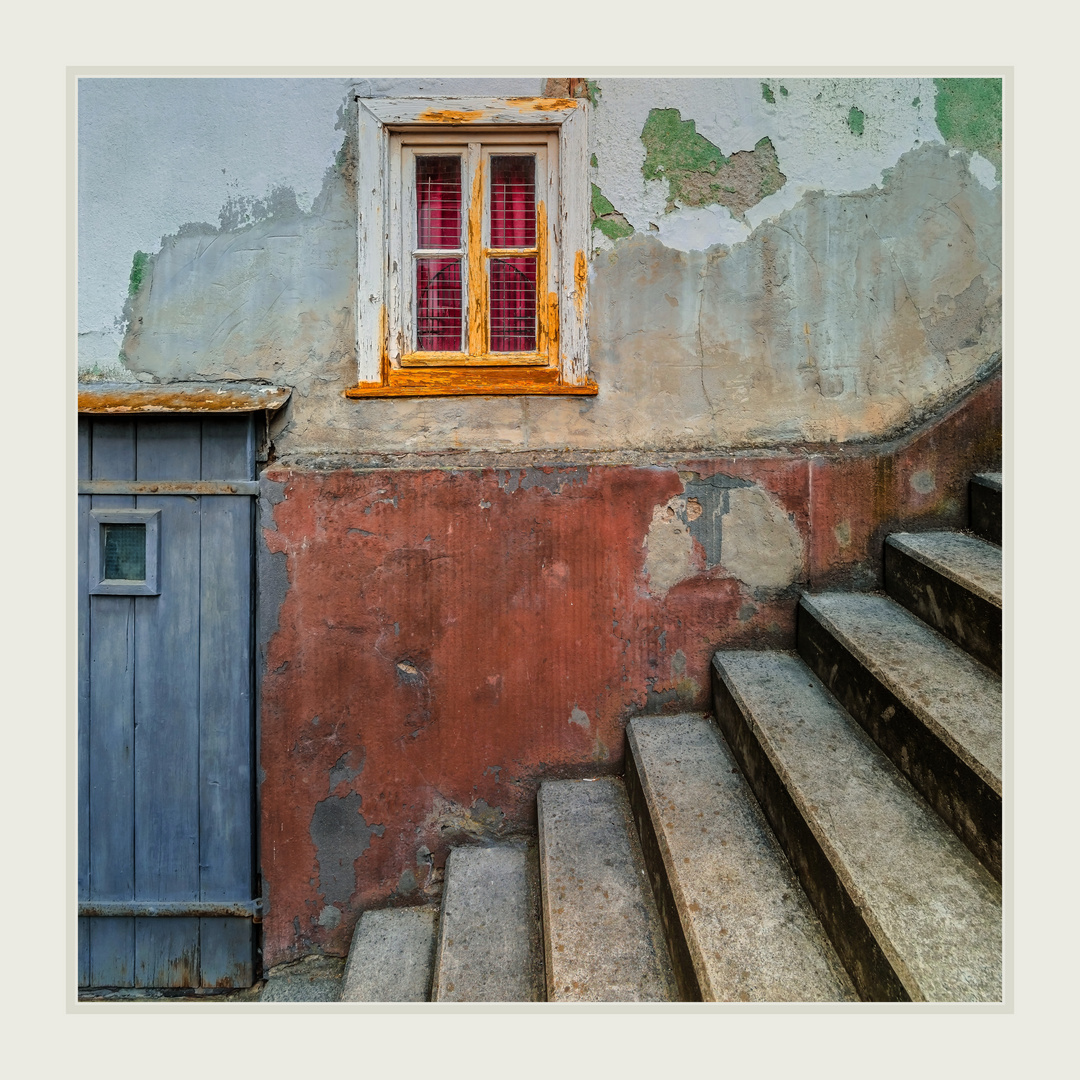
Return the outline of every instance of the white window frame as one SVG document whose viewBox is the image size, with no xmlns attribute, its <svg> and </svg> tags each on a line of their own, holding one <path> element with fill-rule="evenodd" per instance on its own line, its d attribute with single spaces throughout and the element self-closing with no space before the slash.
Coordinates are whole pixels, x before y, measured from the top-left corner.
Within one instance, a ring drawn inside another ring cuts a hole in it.
<svg viewBox="0 0 1080 1080">
<path fill-rule="evenodd" d="M 592 394 L 598 389 L 588 374 L 587 333 L 587 273 L 590 235 L 586 103 L 576 99 L 509 99 L 442 98 L 358 99 L 357 184 L 358 209 L 357 386 L 346 391 L 349 396 L 410 396 L 424 394 L 511 393 Z M 401 176 L 401 148 L 419 144 L 467 147 L 474 168 L 478 154 L 512 143 L 550 147 L 543 186 L 547 201 L 546 286 L 537 285 L 538 306 L 554 293 L 557 309 L 548 320 L 552 330 L 545 354 L 526 357 L 502 354 L 463 355 L 460 360 L 440 354 L 418 354 L 409 344 L 413 339 L 411 300 L 414 276 L 409 235 L 415 215 L 411 185 Z"/>
</svg>

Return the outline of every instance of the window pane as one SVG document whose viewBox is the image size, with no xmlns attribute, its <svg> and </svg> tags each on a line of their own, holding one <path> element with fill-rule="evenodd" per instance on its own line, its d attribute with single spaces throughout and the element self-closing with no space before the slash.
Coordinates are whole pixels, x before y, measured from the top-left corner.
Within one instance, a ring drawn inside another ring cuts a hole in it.
<svg viewBox="0 0 1080 1080">
<path fill-rule="evenodd" d="M 462 284 L 460 259 L 425 258 L 417 260 L 416 282 L 417 294 L 417 348 L 421 351 L 461 351 L 462 311 Z"/>
<path fill-rule="evenodd" d="M 143 581 L 146 576 L 146 525 L 139 523 L 131 524 L 104 524 L 104 560 L 103 579 Z"/>
<path fill-rule="evenodd" d="M 491 259 L 490 264 L 490 347 L 493 352 L 531 352 L 536 350 L 536 260 L 530 256 L 504 259 Z"/>
<path fill-rule="evenodd" d="M 461 241 L 461 158 L 456 156 L 438 155 L 416 157 L 417 227 L 417 244 L 420 249 L 459 249 Z"/>
<path fill-rule="evenodd" d="M 500 156 L 491 157 L 491 215 L 490 246 L 495 247 L 533 247 L 536 242 L 535 171 L 536 161 L 534 156 Z"/>
</svg>

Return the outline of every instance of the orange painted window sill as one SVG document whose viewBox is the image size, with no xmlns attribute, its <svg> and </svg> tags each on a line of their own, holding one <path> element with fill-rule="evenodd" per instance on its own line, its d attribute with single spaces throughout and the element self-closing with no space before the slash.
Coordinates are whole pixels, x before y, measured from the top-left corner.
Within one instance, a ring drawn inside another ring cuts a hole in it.
<svg viewBox="0 0 1080 1080">
<path fill-rule="evenodd" d="M 595 396 L 598 392 L 598 384 L 590 378 L 584 385 L 572 385 L 562 382 L 558 369 L 495 369 L 491 368 L 461 369 L 431 369 L 413 371 L 389 370 L 383 382 L 358 384 L 345 390 L 346 397 L 355 399 L 397 397 L 491 395 Z"/>
</svg>

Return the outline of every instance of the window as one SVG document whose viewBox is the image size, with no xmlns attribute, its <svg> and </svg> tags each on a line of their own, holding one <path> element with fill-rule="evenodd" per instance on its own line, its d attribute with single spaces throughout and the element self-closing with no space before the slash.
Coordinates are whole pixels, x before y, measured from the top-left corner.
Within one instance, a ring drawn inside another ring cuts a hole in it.
<svg viewBox="0 0 1080 1080">
<path fill-rule="evenodd" d="M 120 509 L 92 509 L 91 514 L 89 557 L 90 593 L 94 595 L 159 595 L 158 574 L 160 547 L 160 510 Z"/>
<path fill-rule="evenodd" d="M 588 376 L 586 343 L 588 215 L 584 102 L 567 99 L 454 100 L 382 99 L 358 102 L 358 385 L 346 391 L 349 397 L 475 394 L 596 394 L 597 386 Z"/>
</svg>

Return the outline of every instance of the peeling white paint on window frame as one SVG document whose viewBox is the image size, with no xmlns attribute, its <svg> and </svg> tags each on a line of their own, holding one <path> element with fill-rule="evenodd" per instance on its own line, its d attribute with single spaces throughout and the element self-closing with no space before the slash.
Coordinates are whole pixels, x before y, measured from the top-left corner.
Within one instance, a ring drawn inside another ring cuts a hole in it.
<svg viewBox="0 0 1080 1080">
<path fill-rule="evenodd" d="M 587 168 L 588 136 L 588 105 L 582 100 L 569 100 L 557 107 L 543 107 L 543 99 L 422 97 L 369 99 L 357 95 L 357 198 L 358 268 L 356 327 L 358 385 L 373 385 L 382 382 L 384 358 L 388 349 L 391 268 L 390 263 L 392 215 L 401 211 L 394 203 L 390 179 L 390 138 L 393 132 L 428 129 L 464 132 L 508 127 L 541 131 L 554 129 L 558 132 L 559 204 L 555 215 L 555 231 L 560 245 L 553 260 L 559 303 L 559 376 L 564 385 L 584 386 L 588 380 L 587 288 L 578 271 L 579 253 L 587 266 L 590 254 L 589 198 Z M 439 114 L 453 113 L 455 118 L 450 124 L 435 119 Z"/>
</svg>

